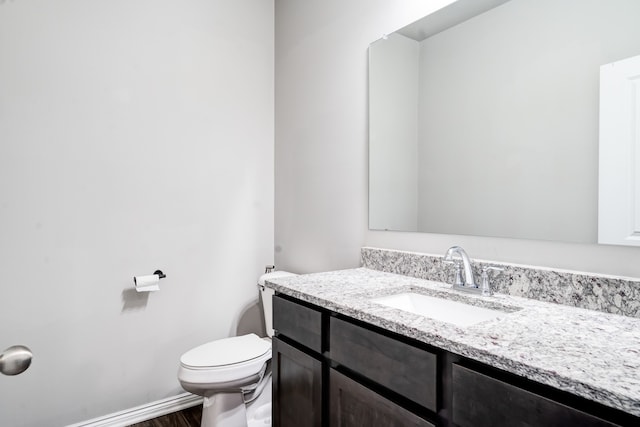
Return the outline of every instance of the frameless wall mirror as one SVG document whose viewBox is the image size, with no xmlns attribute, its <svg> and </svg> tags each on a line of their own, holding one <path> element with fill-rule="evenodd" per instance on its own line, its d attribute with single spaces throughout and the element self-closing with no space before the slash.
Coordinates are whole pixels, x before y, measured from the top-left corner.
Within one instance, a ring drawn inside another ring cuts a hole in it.
<svg viewBox="0 0 640 427">
<path fill-rule="evenodd" d="M 601 65 L 640 54 L 640 0 L 459 0 L 409 26 L 372 43 L 369 49 L 369 125 L 369 225 L 371 229 L 472 235 L 589 243 L 598 242 L 598 171 L 599 75 Z"/>
</svg>

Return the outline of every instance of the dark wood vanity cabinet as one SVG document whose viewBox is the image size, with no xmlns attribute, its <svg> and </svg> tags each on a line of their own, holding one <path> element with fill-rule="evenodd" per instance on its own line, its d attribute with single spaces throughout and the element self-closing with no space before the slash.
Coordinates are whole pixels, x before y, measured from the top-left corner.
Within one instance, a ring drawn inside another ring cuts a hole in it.
<svg viewBox="0 0 640 427">
<path fill-rule="evenodd" d="M 277 334 L 273 339 L 273 425 L 281 427 L 333 426 L 340 427 L 370 427 L 374 426 L 395 427 L 435 427 L 435 424 L 405 407 L 422 405 L 436 411 L 436 356 L 432 354 L 336 317 L 329 312 L 276 294 L 274 298 L 274 328 Z"/>
<path fill-rule="evenodd" d="M 274 300 L 273 381 L 273 425 L 277 427 L 402 427 L 503 427 L 527 427 L 580 426 L 591 427 L 640 426 L 640 418 L 514 375 L 379 328 L 282 295 L 275 295 Z"/>
</svg>

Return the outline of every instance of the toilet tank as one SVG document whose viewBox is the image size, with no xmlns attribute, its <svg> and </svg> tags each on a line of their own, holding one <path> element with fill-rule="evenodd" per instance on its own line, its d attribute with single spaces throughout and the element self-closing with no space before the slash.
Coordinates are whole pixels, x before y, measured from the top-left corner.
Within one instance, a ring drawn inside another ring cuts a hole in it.
<svg viewBox="0 0 640 427">
<path fill-rule="evenodd" d="M 264 286 L 266 280 L 282 277 L 296 276 L 296 274 L 284 271 L 272 271 L 274 272 L 266 273 L 259 277 L 258 284 L 263 310 L 263 314 L 264 316 L 266 333 L 268 337 L 273 337 L 274 331 L 273 329 L 272 298 L 274 294 L 274 290 Z"/>
</svg>

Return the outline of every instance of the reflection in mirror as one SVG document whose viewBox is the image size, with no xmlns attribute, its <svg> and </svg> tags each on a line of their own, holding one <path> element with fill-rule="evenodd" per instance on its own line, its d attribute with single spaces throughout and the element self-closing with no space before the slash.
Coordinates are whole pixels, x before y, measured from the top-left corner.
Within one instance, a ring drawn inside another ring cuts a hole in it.
<svg viewBox="0 0 640 427">
<path fill-rule="evenodd" d="M 601 66 L 600 75 L 599 194 L 598 229 L 598 242 L 603 243 L 630 246 L 640 246 L 640 55 Z"/>
<path fill-rule="evenodd" d="M 529 0 L 489 1 L 490 11 L 469 11 L 466 6 L 480 2 L 461 0 L 373 44 L 369 50 L 370 154 L 369 226 L 373 229 L 473 235 L 591 243 L 597 242 L 598 140 L 599 66 L 640 53 L 640 0 Z"/>
</svg>

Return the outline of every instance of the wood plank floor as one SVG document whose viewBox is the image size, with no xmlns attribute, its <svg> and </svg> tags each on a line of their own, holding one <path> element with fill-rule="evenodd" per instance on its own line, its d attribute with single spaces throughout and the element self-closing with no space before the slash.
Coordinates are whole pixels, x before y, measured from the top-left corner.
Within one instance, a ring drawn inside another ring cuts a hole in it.
<svg viewBox="0 0 640 427">
<path fill-rule="evenodd" d="M 184 410 L 159 417 L 154 419 L 131 425 L 130 427 L 200 427 L 202 411 L 202 405 L 198 405 L 191 408 L 184 409 Z"/>
</svg>

